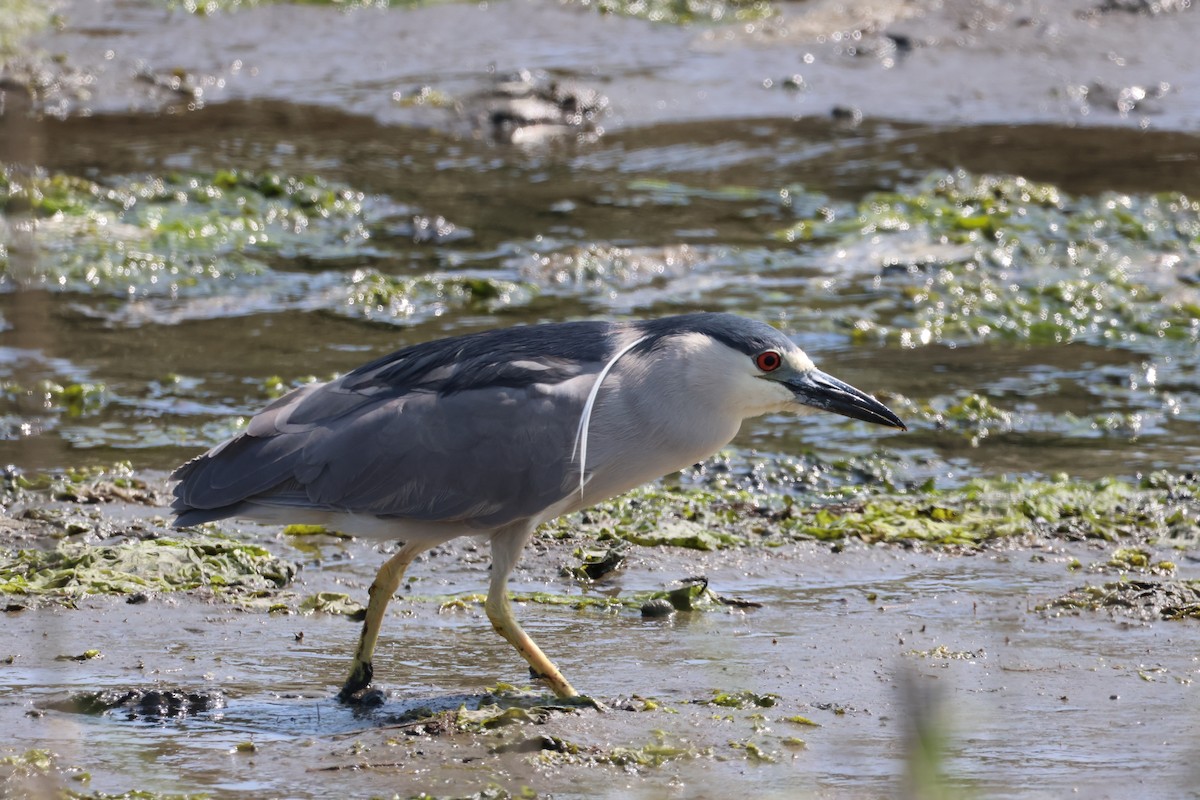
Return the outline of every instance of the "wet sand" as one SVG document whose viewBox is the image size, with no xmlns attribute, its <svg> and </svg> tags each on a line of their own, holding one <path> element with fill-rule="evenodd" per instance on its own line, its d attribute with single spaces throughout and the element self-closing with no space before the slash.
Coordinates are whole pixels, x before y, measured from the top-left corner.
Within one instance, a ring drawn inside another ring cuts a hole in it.
<svg viewBox="0 0 1200 800">
<path fill-rule="evenodd" d="M 961 0 L 783 3 L 776 18 L 733 26 L 668 26 L 545 2 L 437 4 L 400 12 L 363 8 L 341 13 L 317 7 L 272 4 L 206 17 L 149 4 L 113 4 L 75 0 L 63 6 L 64 28 L 36 40 L 38 49 L 65 56 L 65 67 L 87 76 L 80 100 L 64 90 L 51 106 L 68 114 L 158 110 L 241 100 L 269 100 L 334 107 L 381 123 L 470 129 L 479 102 L 490 93 L 494 78 L 522 70 L 546 71 L 560 80 L 579 82 L 607 95 L 612 111 L 600 124 L 605 130 L 723 119 L 845 116 L 944 125 L 1084 125 L 1195 131 L 1200 125 L 1200 72 L 1193 43 L 1200 39 L 1200 17 L 1193 10 L 1154 14 L 1123 10 L 1152 4 L 1085 1 L 1008 3 Z M 410 102 L 424 86 L 451 98 L 448 109 Z M 186 91 L 171 90 L 171 78 Z"/>
</svg>

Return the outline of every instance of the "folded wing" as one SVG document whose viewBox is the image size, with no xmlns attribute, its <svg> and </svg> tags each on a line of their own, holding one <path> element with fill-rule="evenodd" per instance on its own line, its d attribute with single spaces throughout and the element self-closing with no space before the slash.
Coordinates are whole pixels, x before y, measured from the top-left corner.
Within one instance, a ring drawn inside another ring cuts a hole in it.
<svg viewBox="0 0 1200 800">
<path fill-rule="evenodd" d="M 454 521 L 486 529 L 537 513 L 568 494 L 579 478 L 569 463 L 583 400 L 601 362 L 532 354 L 516 362 L 495 363 L 460 352 L 451 360 L 416 349 L 376 362 L 330 383 L 303 387 L 283 397 L 254 417 L 245 432 L 180 467 L 174 474 L 176 525 L 183 526 L 230 516 L 248 515 L 257 506 L 351 512 L 428 521 Z"/>
</svg>

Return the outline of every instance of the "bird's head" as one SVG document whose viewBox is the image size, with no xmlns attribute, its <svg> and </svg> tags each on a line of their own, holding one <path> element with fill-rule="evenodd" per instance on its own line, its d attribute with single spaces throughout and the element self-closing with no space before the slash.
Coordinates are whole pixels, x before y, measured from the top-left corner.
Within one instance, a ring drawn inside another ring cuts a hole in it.
<svg viewBox="0 0 1200 800">
<path fill-rule="evenodd" d="M 807 407 L 828 411 L 855 419 L 905 430 L 905 424 L 880 401 L 852 386 L 817 369 L 809 357 L 791 340 L 769 325 L 729 314 L 695 314 L 671 319 L 674 324 L 685 329 L 674 331 L 677 344 L 692 352 L 692 362 L 709 366 L 723 375 L 722 385 L 728 387 L 731 400 L 748 416 L 779 410 L 797 410 Z"/>
<path fill-rule="evenodd" d="M 793 350 L 768 348 L 753 354 L 753 366 L 757 377 L 788 390 L 794 404 L 828 411 L 855 419 L 905 430 L 905 424 L 882 402 L 854 387 L 816 368 L 803 352 L 793 345 Z"/>
</svg>

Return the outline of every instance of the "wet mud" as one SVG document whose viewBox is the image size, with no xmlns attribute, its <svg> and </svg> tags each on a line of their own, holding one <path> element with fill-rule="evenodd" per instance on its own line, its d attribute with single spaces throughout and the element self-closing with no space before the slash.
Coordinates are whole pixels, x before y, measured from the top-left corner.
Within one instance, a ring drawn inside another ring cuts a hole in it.
<svg viewBox="0 0 1200 800">
<path fill-rule="evenodd" d="M 1197 127 L 1196 68 L 1190 48 L 1200 25 L 1188 3 L 1159 13 L 1114 7 L 1094 0 L 1004 3 L 877 0 L 852 5 L 829 0 L 778 4 L 769 18 L 730 25 L 649 25 L 635 18 L 556 3 L 438 3 L 405 10 L 360 8 L 339 15 L 321 7 L 262 3 L 230 13 L 198 14 L 152 2 L 123 5 L 115 18 L 108 6 L 79 0 L 61 7 L 61 28 L 36 43 L 48 53 L 65 55 L 46 70 L 83 73 L 87 79 L 32 80 L 38 103 L 61 115 L 193 108 L 200 104 L 252 99 L 337 107 L 385 124 L 446 126 L 449 120 L 471 129 L 472 109 L 491 96 L 496 78 L 521 70 L 539 70 L 581 83 L 609 98 L 612 113 L 604 129 L 710 119 L 829 116 L 962 125 L 1055 123 L 1193 130 Z"/>
<path fill-rule="evenodd" d="M 317 533 L 225 525 L 221 535 L 265 546 L 272 558 L 300 565 L 294 579 L 251 598 L 230 588 L 245 581 L 213 569 L 210 587 L 170 586 L 131 595 L 111 573 L 98 584 L 77 572 L 78 592 L 52 586 L 10 594 L 0 666 L 6 687 L 0 713 L 16 722 L 11 752 L 21 755 L 51 745 L 55 758 L 39 772 L 67 785 L 81 768 L 90 774 L 89 791 L 142 791 L 325 795 L 329 793 L 464 796 L 487 792 L 616 797 L 630 793 L 720 797 L 751 779 L 764 797 L 794 796 L 797 780 L 814 796 L 876 796 L 896 792 L 920 758 L 933 757 L 939 779 L 922 790 L 999 795 L 1036 778 L 1038 797 L 1072 792 L 1099 797 L 1134 789 L 1127 763 L 1135 758 L 1165 793 L 1185 792 L 1193 779 L 1182 750 L 1118 731 L 1184 731 L 1199 711 L 1190 692 L 1197 671 L 1186 608 L 1199 575 L 1193 558 L 1156 540 L 1088 538 L 1086 528 L 969 545 L 870 545 L 856 537 L 701 549 L 660 546 L 629 547 L 622 565 L 596 578 L 577 571 L 604 530 L 626 529 L 612 518 L 589 512 L 541 535 L 528 547 L 512 586 L 521 620 L 590 699 L 565 705 L 542 690 L 513 652 L 491 632 L 482 608 L 487 548 L 466 541 L 439 548 L 419 560 L 389 611 L 375 664 L 381 704 L 348 706 L 335 701 L 359 627 L 350 617 L 318 609 L 303 598 L 360 597 L 383 555 L 366 543 Z M 114 519 L 145 512 L 116 498 L 101 508 Z M 662 597 L 674 613 L 647 615 L 645 597 Z M 633 503 L 630 528 L 656 513 L 643 501 Z M 930 755 L 918 745 L 922 729 L 946 743 Z M 11 764 L 14 792 L 29 786 L 17 764 Z M 688 515 L 687 506 L 669 500 L 660 513 Z M 744 508 L 747 532 L 764 516 Z M 1044 738 L 1047 714 L 1056 721 L 1053 741 Z M 161 566 L 125 566 L 139 576 Z M 143 763 L 147 751 L 164 754 L 152 766 Z"/>
</svg>

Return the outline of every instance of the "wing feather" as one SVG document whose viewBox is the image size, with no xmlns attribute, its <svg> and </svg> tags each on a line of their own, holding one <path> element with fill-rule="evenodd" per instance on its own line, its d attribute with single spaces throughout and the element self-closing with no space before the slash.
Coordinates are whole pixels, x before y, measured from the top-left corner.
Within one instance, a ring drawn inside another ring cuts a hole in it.
<svg viewBox="0 0 1200 800">
<path fill-rule="evenodd" d="M 445 393 L 439 384 L 396 385 L 380 379 L 379 370 L 397 370 L 392 361 L 373 372 L 360 370 L 327 384 L 305 386 L 283 397 L 254 417 L 245 432 L 177 469 L 174 510 L 189 520 L 247 513 L 247 504 L 354 512 L 421 520 L 460 521 L 481 527 L 495 526 L 535 513 L 567 495 L 572 479 L 572 451 L 585 393 L 568 384 L 590 386 L 603 362 L 582 364 L 558 358 L 526 357 L 524 365 L 505 364 L 500 382 L 469 382 L 454 373 L 473 368 L 470 363 L 457 363 L 449 373 L 442 367 L 442 381 L 457 381 L 461 388 Z"/>
</svg>

